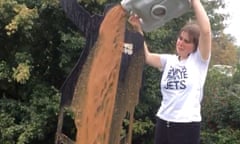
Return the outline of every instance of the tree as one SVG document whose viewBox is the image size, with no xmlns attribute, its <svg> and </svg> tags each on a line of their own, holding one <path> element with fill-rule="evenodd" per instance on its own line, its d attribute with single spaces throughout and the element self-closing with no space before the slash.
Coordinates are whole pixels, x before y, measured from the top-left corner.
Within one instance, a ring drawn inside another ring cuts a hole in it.
<svg viewBox="0 0 240 144">
<path fill-rule="evenodd" d="M 236 65 L 238 61 L 237 56 L 237 49 L 235 45 L 234 46 L 234 41 L 232 37 L 229 35 L 227 35 L 223 33 L 220 36 L 214 39 L 213 38 L 212 51 L 212 57 L 211 62 L 212 64 L 216 64 L 229 65 L 234 66 Z"/>
<path fill-rule="evenodd" d="M 78 58 L 85 40 L 77 30 L 66 17 L 64 13 L 59 6 L 58 0 L 44 0 L 40 1 L 24 0 L 0 0 L 0 64 L 0 141 L 4 143 L 36 143 L 47 143 L 52 144 L 54 140 L 60 95 L 59 94 L 59 88 L 65 78 L 72 68 Z M 158 71 L 146 66 L 144 70 L 144 76 L 139 105 L 136 108 L 133 140 L 133 143 L 143 144 L 151 143 L 153 136 L 153 129 L 155 121 L 155 114 L 160 104 L 161 96 L 159 86 L 160 75 Z M 193 16 L 191 12 L 179 18 L 171 21 L 155 31 L 146 34 L 146 40 L 152 52 L 175 52 L 175 47 L 176 37 L 181 26 Z M 213 31 L 213 38 L 221 38 L 221 40 L 228 41 L 230 37 L 226 36 L 221 37 L 222 32 L 225 27 L 224 21 L 228 15 L 217 13 L 216 9 L 224 7 L 224 0 L 220 1 L 209 1 L 204 4 L 210 17 Z M 93 1 L 85 0 L 79 2 L 83 5 L 92 13 L 101 13 L 105 4 L 111 2 L 118 2 L 121 0 L 113 0 L 109 1 L 105 0 Z M 74 126 L 70 124 L 73 118 L 71 115 L 67 115 L 67 123 L 64 128 L 72 137 L 75 133 Z M 215 43 L 216 48 L 223 48 L 223 44 Z M 232 49 L 233 47 L 231 43 L 224 43 Z M 235 118 L 238 116 L 234 112 L 231 116 Z M 227 57 L 234 54 L 232 50 Z M 233 91 L 239 90 L 231 87 Z M 239 74 L 234 77 L 238 79 Z M 235 106 L 233 102 L 231 106 Z"/>
<path fill-rule="evenodd" d="M 0 60 L 0 106 L 1 110 L 0 119 L 0 142 L 5 143 L 53 143 L 56 129 L 57 116 L 60 96 L 58 90 L 64 79 L 70 71 L 78 57 L 78 55 L 81 51 L 81 48 L 84 43 L 84 38 L 77 32 L 75 27 L 70 25 L 63 12 L 58 5 L 58 0 L 45 1 L 15 0 L 0 0 L 0 41 L 1 45 Z"/>
</svg>

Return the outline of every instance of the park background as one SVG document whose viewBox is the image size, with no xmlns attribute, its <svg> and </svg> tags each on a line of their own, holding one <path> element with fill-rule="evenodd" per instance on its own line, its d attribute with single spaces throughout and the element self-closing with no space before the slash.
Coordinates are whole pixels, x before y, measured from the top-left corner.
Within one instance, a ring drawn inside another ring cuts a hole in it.
<svg viewBox="0 0 240 144">
<path fill-rule="evenodd" d="M 68 20 L 59 4 L 59 0 L 43 0 L 39 1 L 29 0 L 0 0 L 0 143 L 5 144 L 53 144 L 57 126 L 60 98 L 59 88 L 75 64 L 83 48 L 85 41 L 74 25 Z M 228 3 L 223 0 L 212 0 L 203 2 L 211 21 L 213 37 L 212 52 L 212 59 L 205 87 L 202 111 L 202 115 L 203 119 L 202 123 L 201 144 L 240 144 L 240 47 L 236 35 L 227 30 L 232 25 L 231 16 L 226 9 Z M 143 83 L 139 99 L 139 103 L 136 108 L 134 117 L 133 138 L 132 144 L 153 144 L 153 138 L 155 118 L 155 114 L 159 107 L 161 98 L 159 86 L 160 75 L 159 71 L 145 65 L 144 72 Z M 151 51 L 164 53 L 175 52 L 175 44 L 178 31 L 194 14 L 190 12 L 177 19 L 173 20 L 162 27 L 150 33 L 147 33 L 145 38 L 150 47 Z M 87 9 L 92 14 L 101 14 L 106 3 L 119 2 L 118 0 L 83 0 L 78 2 Z M 74 140 L 76 132 L 71 111 L 65 115 L 65 121 L 63 126 L 63 130 L 65 134 Z M 128 126 L 128 120 L 127 117 L 123 124 L 122 136 L 126 136 L 126 130 Z M 221 65 L 224 69 L 214 68 L 217 65 Z"/>
</svg>

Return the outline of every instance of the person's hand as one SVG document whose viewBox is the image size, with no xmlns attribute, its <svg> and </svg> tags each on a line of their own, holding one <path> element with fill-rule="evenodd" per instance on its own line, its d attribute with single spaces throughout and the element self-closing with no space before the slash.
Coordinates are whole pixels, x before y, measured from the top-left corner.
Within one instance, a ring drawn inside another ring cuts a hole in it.
<svg viewBox="0 0 240 144">
<path fill-rule="evenodd" d="M 128 20 L 129 24 L 130 23 L 134 30 L 138 32 L 143 35 L 142 27 L 141 26 L 140 19 L 137 15 L 134 14 L 130 15 L 130 16 Z"/>
</svg>

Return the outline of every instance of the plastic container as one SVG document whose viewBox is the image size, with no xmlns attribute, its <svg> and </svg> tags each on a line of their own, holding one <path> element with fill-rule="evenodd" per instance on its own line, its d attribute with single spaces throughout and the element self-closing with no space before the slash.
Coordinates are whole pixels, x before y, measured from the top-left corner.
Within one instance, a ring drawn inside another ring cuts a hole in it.
<svg viewBox="0 0 240 144">
<path fill-rule="evenodd" d="M 124 9 L 130 13 L 132 12 L 136 14 L 140 17 L 142 28 L 145 32 L 150 32 L 162 26 L 166 23 L 175 18 L 177 18 L 181 16 L 187 12 L 190 11 L 191 6 L 189 0 L 122 0 L 121 3 Z"/>
</svg>

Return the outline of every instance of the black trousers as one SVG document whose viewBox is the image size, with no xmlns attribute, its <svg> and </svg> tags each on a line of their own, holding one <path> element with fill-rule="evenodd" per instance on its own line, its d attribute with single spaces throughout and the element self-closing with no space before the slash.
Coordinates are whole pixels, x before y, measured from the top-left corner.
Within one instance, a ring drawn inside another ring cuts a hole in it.
<svg viewBox="0 0 240 144">
<path fill-rule="evenodd" d="M 155 131 L 154 144 L 200 144 L 200 122 L 182 123 L 180 123 L 168 122 L 158 118 L 157 119 Z"/>
</svg>

